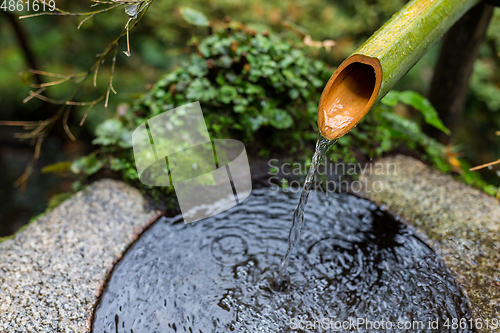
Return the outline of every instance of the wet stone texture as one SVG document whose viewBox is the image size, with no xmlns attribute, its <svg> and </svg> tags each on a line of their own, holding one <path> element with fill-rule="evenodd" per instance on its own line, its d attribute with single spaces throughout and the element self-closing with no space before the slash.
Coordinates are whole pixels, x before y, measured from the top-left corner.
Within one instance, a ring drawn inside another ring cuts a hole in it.
<svg viewBox="0 0 500 333">
<path fill-rule="evenodd" d="M 147 203 L 138 191 L 121 182 L 109 180 L 102 180 L 91 185 L 31 224 L 24 230 L 16 234 L 14 238 L 0 243 L 0 333 L 27 332 L 90 332 L 92 314 L 107 275 L 126 249 L 148 225 L 157 218 L 158 212 L 148 208 Z"/>
<path fill-rule="evenodd" d="M 376 161 L 384 165 L 384 172 L 374 167 L 359 178 L 368 185 L 361 194 L 374 202 L 385 206 L 405 219 L 417 228 L 454 273 L 459 284 L 470 300 L 473 314 L 480 332 L 498 332 L 499 327 L 493 328 L 488 323 L 500 321 L 500 205 L 491 197 L 427 166 L 422 162 L 406 156 L 394 156 Z"/>
</svg>

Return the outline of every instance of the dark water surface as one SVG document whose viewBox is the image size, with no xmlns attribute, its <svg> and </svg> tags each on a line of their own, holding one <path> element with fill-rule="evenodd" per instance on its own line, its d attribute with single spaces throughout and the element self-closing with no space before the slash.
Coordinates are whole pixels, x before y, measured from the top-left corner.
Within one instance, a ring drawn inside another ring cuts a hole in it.
<svg viewBox="0 0 500 333">
<path fill-rule="evenodd" d="M 416 236 L 414 231 L 400 223 L 368 201 L 350 195 L 315 192 L 311 192 L 301 237 L 288 267 L 289 283 L 283 292 L 274 291 L 272 287 L 276 279 L 286 245 L 293 212 L 300 195 L 274 192 L 267 188 L 255 190 L 243 203 L 212 217 L 185 226 L 181 217 L 159 220 L 134 244 L 117 265 L 96 311 L 93 328 L 95 333 L 208 332 L 461 332 L 443 327 L 447 319 L 469 318 L 467 303 L 450 274 L 432 250 Z M 345 321 L 357 322 L 358 318 L 393 325 L 393 329 L 371 329 L 368 325 L 336 330 L 334 326 Z M 300 325 L 305 328 L 309 321 L 327 323 L 328 328 L 304 329 L 292 329 Z M 418 328 L 418 322 L 410 329 L 397 329 L 395 325 L 421 321 L 425 328 Z M 440 330 L 430 330 L 427 323 L 439 320 Z"/>
</svg>

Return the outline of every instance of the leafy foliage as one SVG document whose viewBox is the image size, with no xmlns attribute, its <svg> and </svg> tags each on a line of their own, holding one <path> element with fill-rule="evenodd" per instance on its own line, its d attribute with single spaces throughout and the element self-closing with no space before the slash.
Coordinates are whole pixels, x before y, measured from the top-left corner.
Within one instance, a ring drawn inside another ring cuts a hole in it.
<svg viewBox="0 0 500 333">
<path fill-rule="evenodd" d="M 306 149 L 316 137 L 317 130 L 316 119 L 317 107 L 315 101 L 319 100 L 323 86 L 331 74 L 331 70 L 322 61 L 311 61 L 308 54 L 276 36 L 266 33 L 259 33 L 233 21 L 200 41 L 193 39 L 190 44 L 194 52 L 177 68 L 163 76 L 148 92 L 135 101 L 124 115 L 107 120 L 96 128 L 93 144 L 100 146 L 99 150 L 90 155 L 76 160 L 70 168 L 74 173 L 89 176 L 104 168 L 121 173 L 122 178 L 144 188 L 155 197 L 165 196 L 162 190 L 138 184 L 138 178 L 131 149 L 131 132 L 146 120 L 160 113 L 190 102 L 200 101 L 209 131 L 214 138 L 232 137 L 242 139 L 250 149 L 259 149 L 260 144 L 274 149 L 292 147 L 292 152 Z M 196 15 L 191 12 L 190 21 Z"/>
<path fill-rule="evenodd" d="M 131 138 L 132 132 L 126 129 L 120 120 L 116 119 L 109 119 L 104 121 L 104 122 L 97 126 L 95 133 L 97 138 L 92 141 L 93 144 L 104 146 L 117 145 L 122 148 L 132 148 L 132 142 Z"/>
<path fill-rule="evenodd" d="M 199 12 L 187 7 L 180 7 L 180 12 L 183 18 L 189 23 L 194 25 L 203 26 L 207 26 L 209 25 L 209 21 L 206 17 L 206 16 Z"/>
<path fill-rule="evenodd" d="M 314 138 L 317 131 L 315 117 L 317 110 L 316 102 L 319 98 L 324 84 L 332 72 L 322 61 L 312 61 L 305 52 L 292 46 L 275 35 L 258 33 L 235 23 L 229 23 L 227 27 L 221 29 L 199 42 L 195 39 L 190 43 L 195 51 L 182 65 L 161 78 L 153 87 L 149 93 L 145 95 L 131 108 L 131 112 L 141 117 L 130 118 L 137 125 L 152 116 L 190 102 L 200 101 L 202 106 L 209 130 L 214 137 L 234 137 L 244 139 L 251 144 L 253 137 L 259 133 L 267 145 L 283 147 L 293 145 L 303 149 L 304 143 Z M 297 136 L 289 136 L 291 127 Z"/>
<path fill-rule="evenodd" d="M 388 93 L 386 97 L 382 101 L 382 103 L 392 107 L 396 106 L 398 101 L 410 106 L 419 111 L 423 116 L 426 123 L 442 131 L 447 134 L 451 134 L 450 130 L 446 128 L 440 119 L 437 112 L 429 101 L 418 93 L 411 91 L 398 92 L 393 90 Z"/>
<path fill-rule="evenodd" d="M 209 131 L 213 138 L 231 137 L 242 140 L 252 153 L 286 149 L 289 154 L 308 156 L 316 138 L 317 103 L 324 85 L 333 71 L 324 63 L 311 57 L 306 50 L 292 46 L 289 42 L 269 33 L 259 33 L 236 22 L 228 22 L 202 40 L 193 39 L 190 43 L 193 53 L 180 66 L 164 75 L 148 92 L 133 102 L 126 112 L 102 123 L 96 130 L 96 138 L 93 143 L 100 146 L 99 150 L 74 162 L 71 169 L 74 173 L 90 176 L 103 169 L 120 173 L 122 178 L 140 187 L 157 199 L 164 198 L 172 189 L 155 188 L 139 184 L 130 142 L 131 132 L 147 119 L 178 106 L 200 100 Z M 422 114 L 426 122 L 444 131 L 449 132 L 438 118 L 435 110 L 425 98 L 414 92 L 409 91 L 399 92 L 393 91 L 384 98 L 382 102 L 370 112 L 362 123 L 348 135 L 344 136 L 329 154 L 333 160 L 354 160 L 354 153 L 370 158 L 377 157 L 403 146 L 415 151 L 444 172 L 451 172 L 452 168 L 446 158 L 445 147 L 424 134 L 417 123 L 394 112 L 394 108 L 400 103 L 413 107 Z M 470 184 L 475 181 L 464 177 Z"/>
</svg>

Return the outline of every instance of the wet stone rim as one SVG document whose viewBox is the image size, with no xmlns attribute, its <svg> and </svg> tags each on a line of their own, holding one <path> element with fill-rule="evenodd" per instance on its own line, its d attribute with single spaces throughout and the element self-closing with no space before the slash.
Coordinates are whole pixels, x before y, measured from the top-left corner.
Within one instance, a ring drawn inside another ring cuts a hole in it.
<svg viewBox="0 0 500 333">
<path fill-rule="evenodd" d="M 107 276 L 130 244 L 141 234 L 144 229 L 159 217 L 159 211 L 149 208 L 147 202 L 138 191 L 121 182 L 110 180 L 101 180 L 75 195 L 15 235 L 13 239 L 6 240 L 0 244 L 0 332 L 35 332 L 39 333 L 52 332 L 90 332 L 92 315 Z"/>
<path fill-rule="evenodd" d="M 487 323 L 494 319 L 500 320 L 500 205 L 491 197 L 427 166 L 423 162 L 407 156 L 400 155 L 376 160 L 394 171 L 394 164 L 396 172 L 385 172 L 381 174 L 365 174 L 360 176 L 360 180 L 370 182 L 381 181 L 384 185 L 379 193 L 365 189 L 358 194 L 380 205 L 384 205 L 389 209 L 411 223 L 421 234 L 455 275 L 458 282 L 471 304 L 473 317 L 482 324 L 482 328 L 477 327 L 479 332 L 496 332 L 498 328 L 487 327 Z"/>
</svg>

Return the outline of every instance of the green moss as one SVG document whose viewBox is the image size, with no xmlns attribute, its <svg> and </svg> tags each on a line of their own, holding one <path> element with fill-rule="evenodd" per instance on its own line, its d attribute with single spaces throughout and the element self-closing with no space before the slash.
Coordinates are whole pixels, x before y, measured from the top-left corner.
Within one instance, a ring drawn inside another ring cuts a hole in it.
<svg viewBox="0 0 500 333">
<path fill-rule="evenodd" d="M 12 239 L 19 233 L 27 228 L 31 223 L 37 220 L 41 217 L 45 215 L 48 211 L 46 211 L 31 218 L 28 223 L 22 226 L 17 230 L 16 230 L 14 234 L 4 237 L 0 237 L 0 243 L 2 243 L 4 241 Z"/>
<path fill-rule="evenodd" d="M 57 194 L 53 196 L 52 196 L 49 202 L 47 209 L 44 214 L 48 213 L 49 212 L 62 203 L 70 198 L 73 194 L 72 192 L 64 192 L 62 193 Z"/>
</svg>

